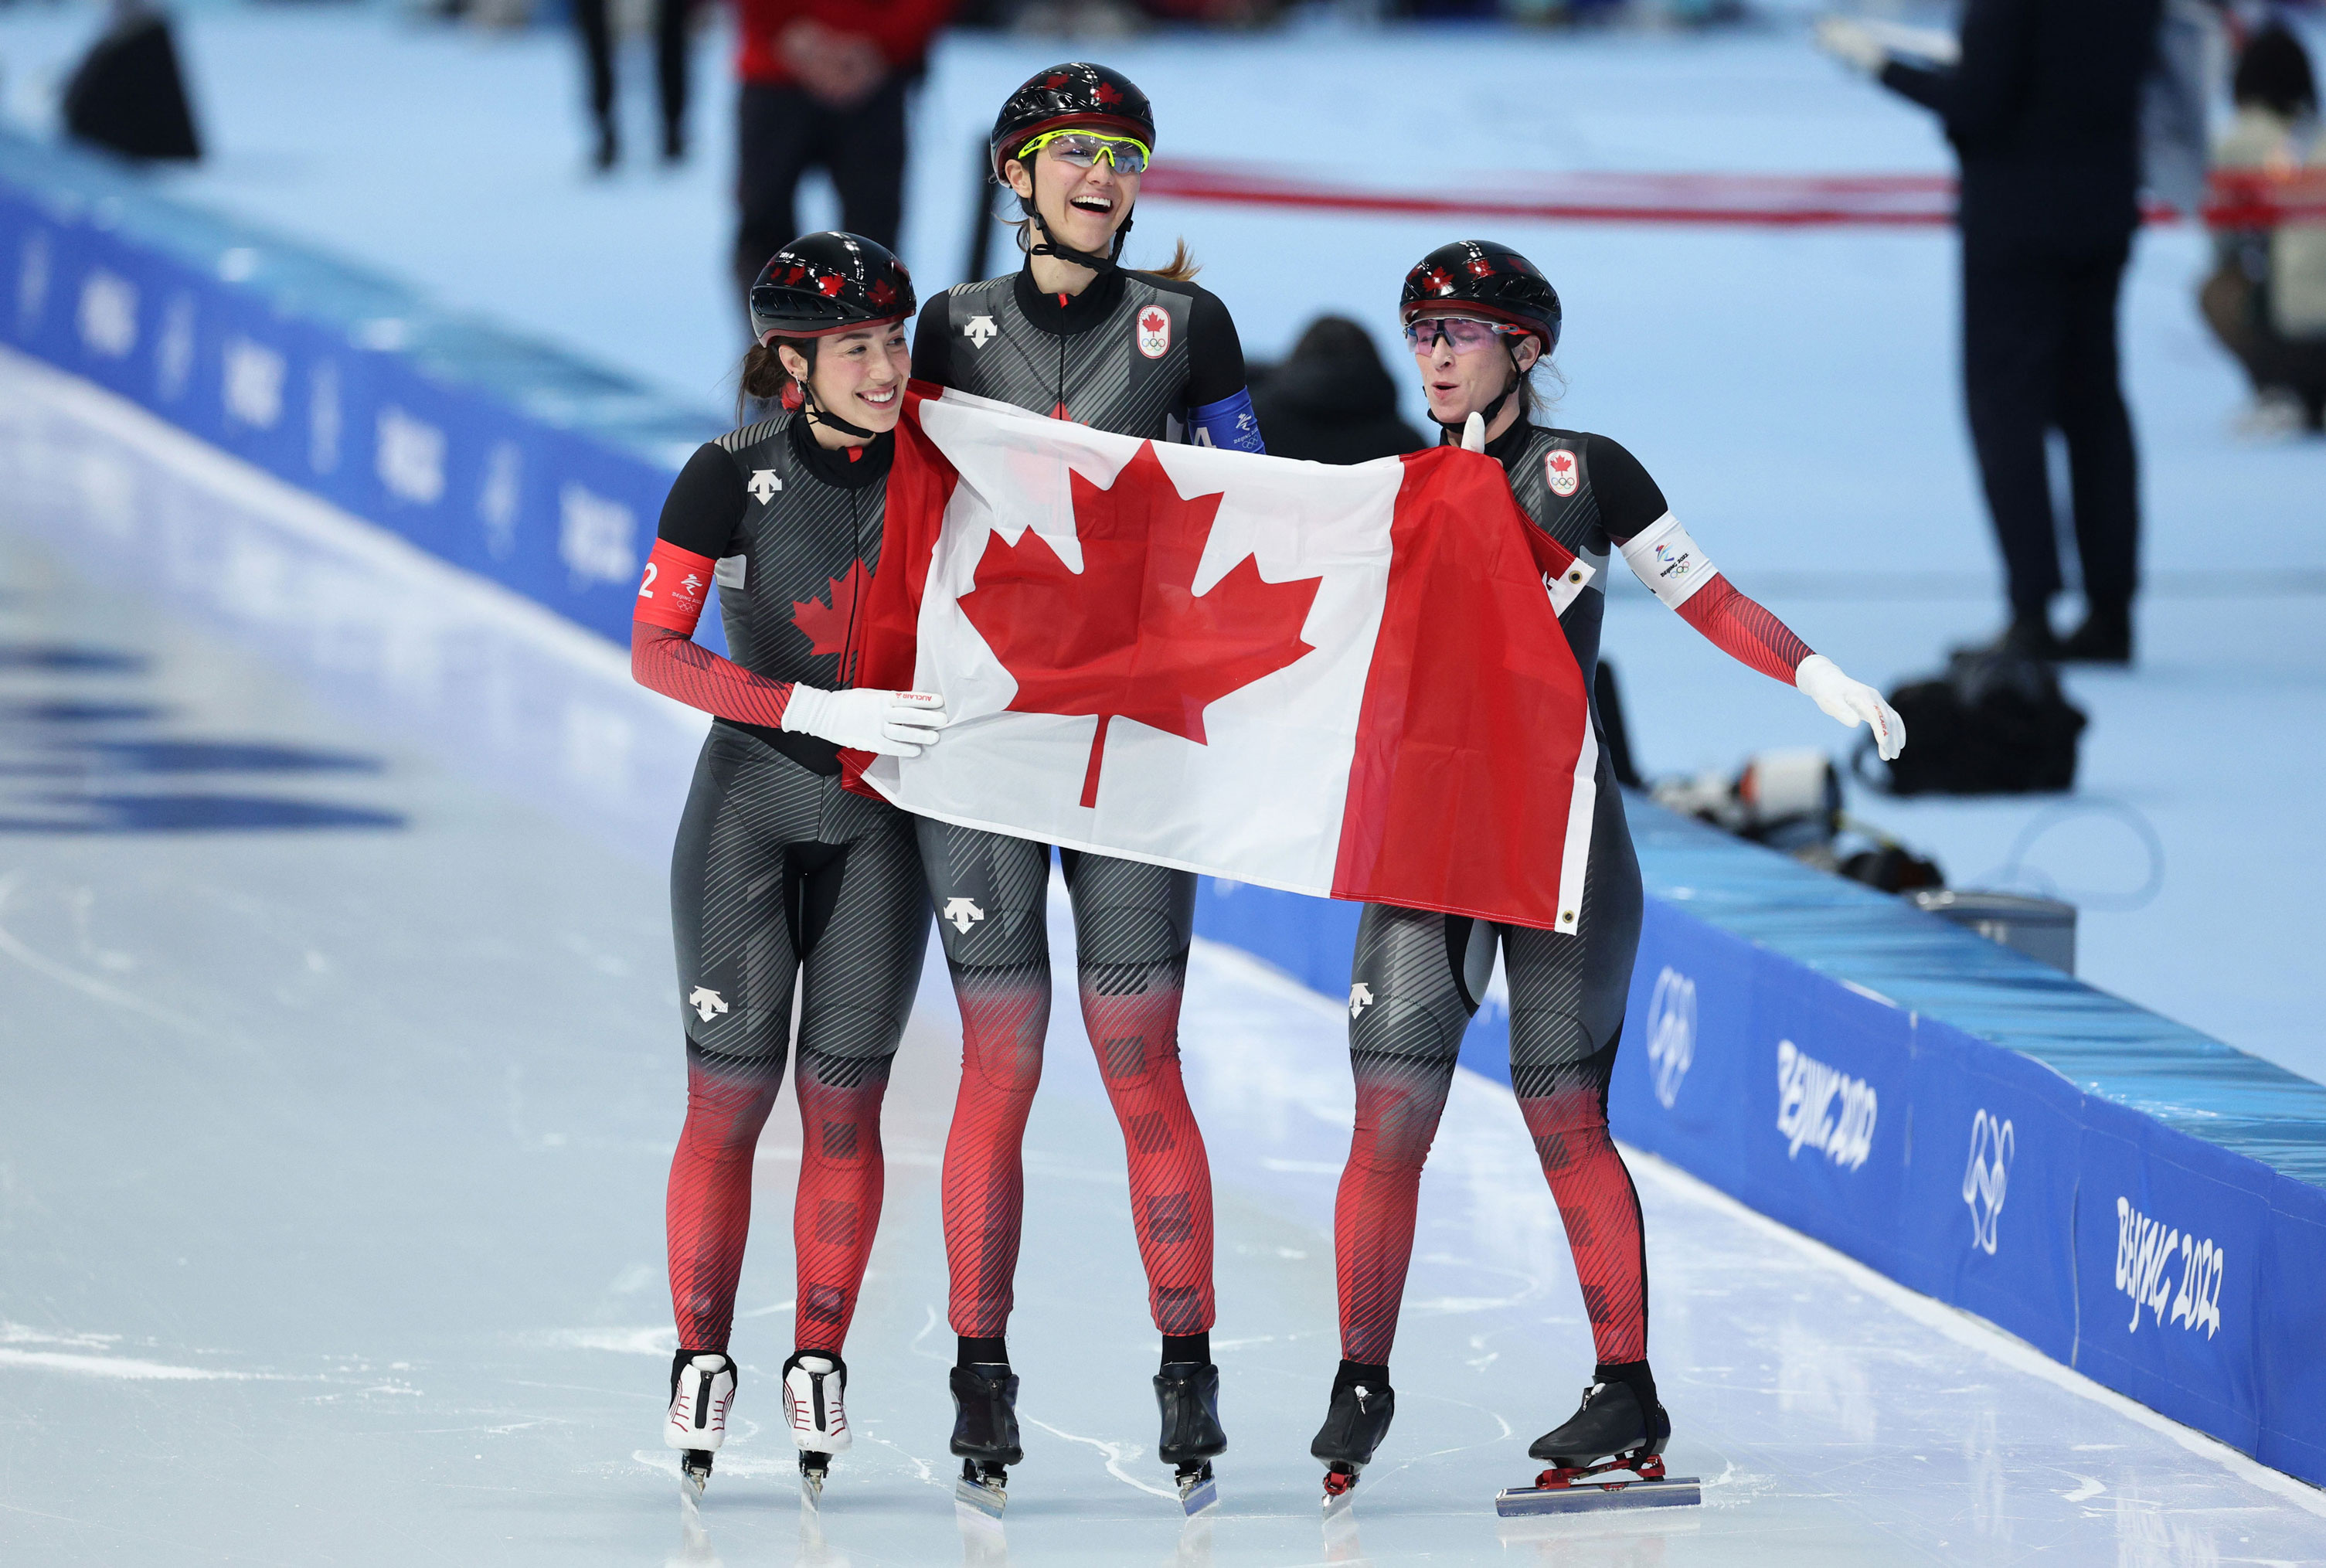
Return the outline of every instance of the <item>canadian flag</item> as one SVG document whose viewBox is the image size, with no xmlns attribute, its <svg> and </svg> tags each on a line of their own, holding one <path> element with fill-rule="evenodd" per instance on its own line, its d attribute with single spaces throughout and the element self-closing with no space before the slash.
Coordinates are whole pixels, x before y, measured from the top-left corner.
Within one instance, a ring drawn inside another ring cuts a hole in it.
<svg viewBox="0 0 2326 1568">
<path fill-rule="evenodd" d="M 916 382 L 909 389 L 889 489 L 880 558 L 856 623 L 857 685 L 942 691 L 954 719 L 939 744 L 911 760 L 845 753 L 850 784 L 925 817 L 1300 892 L 1454 912 L 1573 933 L 1579 923 L 1597 757 L 1583 684 L 1556 617 L 1592 572 L 1524 518 L 1492 459 L 1451 448 L 1341 467 L 1120 436 Z"/>
</svg>

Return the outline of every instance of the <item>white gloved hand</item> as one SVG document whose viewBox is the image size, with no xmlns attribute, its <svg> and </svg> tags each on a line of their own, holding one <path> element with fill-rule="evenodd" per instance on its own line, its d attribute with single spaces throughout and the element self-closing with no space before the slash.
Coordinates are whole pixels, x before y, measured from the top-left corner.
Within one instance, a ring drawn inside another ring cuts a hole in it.
<svg viewBox="0 0 2326 1568">
<path fill-rule="evenodd" d="M 1482 414 L 1474 411 L 1466 418 L 1461 441 L 1462 447 L 1468 452 L 1484 453 L 1486 444 L 1485 421 Z"/>
<path fill-rule="evenodd" d="M 938 733 L 948 722 L 942 695 L 929 693 L 869 689 L 830 691 L 795 684 L 781 721 L 783 730 L 814 735 L 842 748 L 870 751 L 885 756 L 913 757 L 937 742 Z"/>
<path fill-rule="evenodd" d="M 1907 741 L 1902 719 L 1875 688 L 1847 677 L 1828 657 L 1812 654 L 1798 667 L 1794 684 L 1830 717 L 1853 729 L 1862 722 L 1871 726 L 1881 759 L 1885 761 L 1896 759 Z"/>
<path fill-rule="evenodd" d="M 1829 14 L 1818 17 L 1813 30 L 1817 46 L 1833 57 L 1869 76 L 1878 74 L 1890 59 L 1890 51 L 1866 24 L 1849 17 Z"/>
</svg>

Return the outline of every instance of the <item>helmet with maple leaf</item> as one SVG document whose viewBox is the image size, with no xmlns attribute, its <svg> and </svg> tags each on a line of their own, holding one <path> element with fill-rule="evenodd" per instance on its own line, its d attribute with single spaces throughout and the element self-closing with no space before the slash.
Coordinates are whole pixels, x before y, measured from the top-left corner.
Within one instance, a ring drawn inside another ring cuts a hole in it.
<svg viewBox="0 0 2326 1568">
<path fill-rule="evenodd" d="M 1034 74 L 1005 100 L 989 139 L 989 164 L 997 182 L 1008 184 L 1004 167 L 1035 139 L 1054 131 L 1077 127 L 1135 138 L 1151 153 L 1156 138 L 1152 107 L 1145 93 L 1120 71 L 1092 62 L 1067 62 Z M 1049 235 L 1031 191 L 1018 200 L 1026 220 L 1022 238 L 1031 255 L 1049 255 L 1103 272 L 1116 266 L 1134 221 L 1127 210 L 1105 256 L 1081 251 Z"/>
<path fill-rule="evenodd" d="M 998 115 L 990 139 L 991 163 L 996 179 L 1000 181 L 1004 165 L 1034 139 L 1054 130 L 1080 127 L 1134 137 L 1151 151 L 1155 142 L 1155 124 L 1149 99 L 1129 78 L 1108 67 L 1090 62 L 1067 62 L 1037 72 L 1009 96 Z"/>
<path fill-rule="evenodd" d="M 887 247 L 860 236 L 839 231 L 823 231 L 800 237 L 786 245 L 767 263 L 749 292 L 749 302 L 754 336 L 763 346 L 777 338 L 817 338 L 911 317 L 917 306 L 909 272 Z"/>
<path fill-rule="evenodd" d="M 1555 351 L 1561 332 L 1562 309 L 1555 289 L 1533 264 L 1513 249 L 1492 241 L 1462 239 L 1433 249 L 1408 272 L 1400 296 L 1400 318 L 1408 323 L 1425 312 L 1447 307 L 1526 329 L 1540 341 L 1545 357 Z"/>
</svg>

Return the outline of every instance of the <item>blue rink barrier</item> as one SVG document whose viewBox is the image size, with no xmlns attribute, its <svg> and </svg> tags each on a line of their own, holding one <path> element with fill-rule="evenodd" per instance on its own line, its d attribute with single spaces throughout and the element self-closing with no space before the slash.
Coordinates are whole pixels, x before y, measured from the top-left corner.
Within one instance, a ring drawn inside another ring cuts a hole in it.
<svg viewBox="0 0 2326 1568">
<path fill-rule="evenodd" d="M 2326 1485 L 2326 1088 L 2141 1009 L 1877 891 L 1823 873 L 1635 799 L 1626 802 L 1650 897 L 1609 1105 L 1616 1134 L 1911 1287 L 1977 1313 L 2097 1380 L 2304 1480 Z M 1198 929 L 1265 958 L 1326 995 L 1346 996 L 1356 916 L 1352 907 L 1206 879 L 1198 899 Z M 1465 1037 L 1463 1064 L 1508 1083 L 1506 1021 L 1488 1013 Z"/>
<path fill-rule="evenodd" d="M 1979 1314 L 2098 1380 L 2306 1480 L 2326 1485 L 2326 1089 L 2084 985 L 1904 904 L 1633 801 L 1630 811 L 1651 898 L 1610 1106 L 1618 1134 L 1907 1284 Z M 677 408 L 630 380 L 441 311 L 393 283 L 155 195 L 149 182 L 99 159 L 0 134 L 0 341 L 111 389 L 205 441 L 619 641 L 627 641 L 636 583 L 669 480 L 694 445 L 724 426 L 715 411 Z M 1199 894 L 1198 929 L 1267 960 L 1326 995 L 1346 996 L 1355 907 L 1206 879 Z M 1506 1014 L 1491 1000 L 1462 1046 L 1464 1065 L 1508 1082 Z"/>
<path fill-rule="evenodd" d="M 200 438 L 626 645 L 639 574 L 671 481 L 694 446 L 727 427 L 715 410 L 680 408 L 629 378 L 440 309 L 400 285 L 244 225 L 158 196 L 152 180 L 98 156 L 0 133 L 0 342 L 102 385 Z M 705 641 L 719 641 L 717 616 L 705 617 Z"/>
</svg>

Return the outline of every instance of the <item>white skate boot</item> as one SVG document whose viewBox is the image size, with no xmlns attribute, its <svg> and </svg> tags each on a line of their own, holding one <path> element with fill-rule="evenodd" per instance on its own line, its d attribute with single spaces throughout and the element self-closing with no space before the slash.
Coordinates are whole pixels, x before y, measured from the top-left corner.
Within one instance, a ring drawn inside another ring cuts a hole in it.
<svg viewBox="0 0 2326 1568">
<path fill-rule="evenodd" d="M 786 1363 L 783 1373 L 787 1422 L 799 1458 L 804 1495 L 812 1503 L 820 1496 L 833 1455 L 848 1451 L 852 1440 L 844 1408 L 846 1365 L 836 1354 L 795 1351 Z"/>
<path fill-rule="evenodd" d="M 682 1349 L 673 1362 L 671 1405 L 664 1433 L 666 1445 L 683 1451 L 683 1479 L 696 1497 L 702 1494 L 712 1469 L 712 1454 L 723 1444 L 726 1417 L 737 1386 L 735 1366 L 726 1355 L 709 1352 L 691 1354 Z"/>
</svg>

